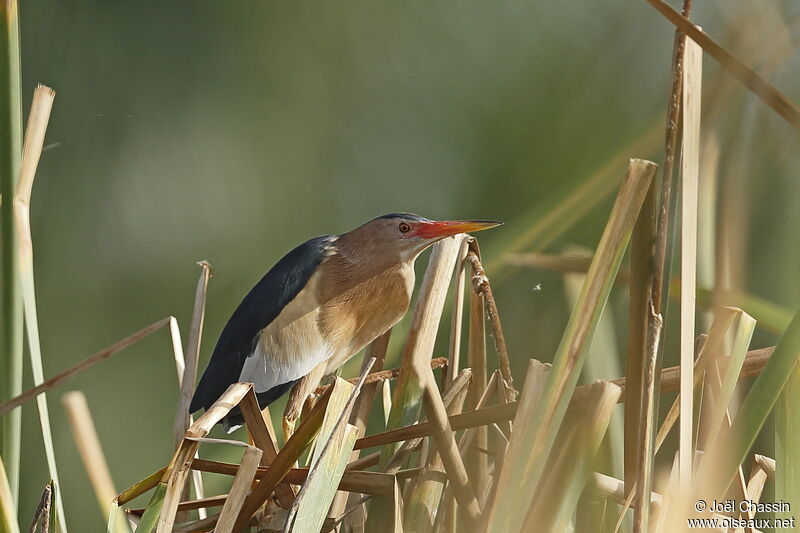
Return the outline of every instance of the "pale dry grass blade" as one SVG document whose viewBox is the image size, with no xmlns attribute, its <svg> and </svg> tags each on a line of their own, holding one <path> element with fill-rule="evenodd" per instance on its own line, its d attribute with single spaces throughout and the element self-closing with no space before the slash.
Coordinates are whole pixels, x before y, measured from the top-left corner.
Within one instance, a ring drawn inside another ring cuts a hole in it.
<svg viewBox="0 0 800 533">
<path fill-rule="evenodd" d="M 529 362 L 519 403 L 519 407 L 515 414 L 515 429 L 512 435 L 502 466 L 496 469 L 492 476 L 493 480 L 484 509 L 491 509 L 496 501 L 500 499 L 512 499 L 519 489 L 513 485 L 514 472 L 512 470 L 513 466 L 520 457 L 528 454 L 528 450 L 524 437 L 536 410 L 540 407 L 539 403 L 545 386 L 546 381 L 552 366 L 532 359 Z"/>
<path fill-rule="evenodd" d="M 331 446 L 328 454 L 322 456 L 316 466 L 317 477 L 311 477 L 311 471 L 307 481 L 297 498 L 298 509 L 291 522 L 287 521 L 283 531 L 301 533 L 316 533 L 320 530 L 326 518 L 328 509 L 334 497 L 345 469 L 348 456 L 351 452 L 359 431 L 355 426 L 347 424 L 332 434 Z"/>
<path fill-rule="evenodd" d="M 399 378 L 402 368 L 398 367 L 397 368 L 387 369 L 371 372 L 367 377 L 364 383 L 365 386 L 373 384 L 380 384 Z M 443 368 L 447 372 L 448 358 L 444 357 L 438 357 L 431 359 L 430 363 L 432 370 Z M 331 385 L 328 384 L 319 386 L 313 394 L 319 396 L 325 392 Z M 348 378 L 345 380 L 355 385 L 359 378 Z M 375 356 L 374 352 L 371 356 Z"/>
<path fill-rule="evenodd" d="M 460 234 L 441 240 L 433 246 L 426 270 L 418 292 L 416 305 L 413 315 L 410 330 L 404 347 L 401 366 L 401 372 L 392 395 L 392 405 L 387 424 L 387 429 L 401 428 L 413 424 L 419 419 L 424 393 L 423 384 L 419 381 L 421 373 L 418 369 L 422 366 L 429 366 L 450 282 L 462 243 L 469 238 L 466 234 Z M 378 498 L 372 500 L 367 525 L 368 530 L 379 527 L 379 518 L 393 512 L 387 499 Z M 399 444 L 394 443 L 382 449 L 379 468 L 384 472 L 399 448 Z"/>
<path fill-rule="evenodd" d="M 287 532 L 295 528 L 299 531 L 319 531 L 324 521 L 335 494 L 336 488 L 347 464 L 347 460 L 359 432 L 358 427 L 347 424 L 365 380 L 376 360 L 372 356 L 363 367 L 358 383 L 354 386 L 340 378 L 336 378 L 319 434 L 318 441 L 324 443 L 323 447 L 316 446 L 310 463 L 309 476 L 288 514 L 284 528 Z"/>
<path fill-rule="evenodd" d="M 647 161 L 631 159 L 627 176 L 621 188 L 596 253 L 578 304 L 572 314 L 555 357 L 553 368 L 548 378 L 540 407 L 536 412 L 524 439 L 530 452 L 527 456 L 518 458 L 512 468 L 514 485 L 529 495 L 538 484 L 558 428 L 562 421 L 579 376 L 588 348 L 617 273 L 635 221 L 655 173 L 656 165 Z M 489 522 L 489 531 L 518 531 L 522 526 L 522 517 L 513 510 L 511 500 L 497 498 L 492 507 Z"/>
<path fill-rule="evenodd" d="M 698 197 L 702 67 L 702 49 L 692 40 L 687 38 L 683 63 L 683 119 L 681 161 L 681 259 L 680 266 L 682 287 L 680 309 L 680 346 L 681 390 L 679 430 L 679 471 L 681 488 L 688 489 L 691 483 L 694 453 L 693 436 L 693 383 L 696 293 L 697 257 L 697 219 Z"/>
<path fill-rule="evenodd" d="M 473 488 L 470 484 L 464 464 L 458 449 L 453 430 L 450 425 L 448 415 L 443 400 L 435 383 L 435 379 L 429 366 L 418 365 L 414 368 L 423 374 L 419 376 L 424 386 L 424 401 L 425 411 L 433 426 L 433 439 L 441 457 L 444 468 L 456 499 L 460 508 L 470 520 L 480 520 L 480 508 Z"/>
<path fill-rule="evenodd" d="M 590 347 L 582 377 L 583 383 L 591 383 L 597 380 L 607 381 L 623 374 L 621 363 L 622 359 L 616 331 L 614 314 L 610 312 L 604 312 L 600 319 L 595 337 Z M 608 451 L 608 467 L 611 474 L 621 476 L 629 470 L 624 467 L 624 414 L 620 412 L 613 412 L 607 433 Z M 586 277 L 581 273 L 566 273 L 564 277 L 564 285 L 570 307 L 574 307 Z M 567 254 L 588 253 L 587 249 L 579 252 L 571 247 L 567 250 Z M 632 256 L 635 245 L 636 228 L 632 237 Z M 646 203 L 640 216 L 640 220 L 645 210 Z M 635 393 L 631 397 L 639 397 Z"/>
<path fill-rule="evenodd" d="M 374 404 L 374 400 L 379 390 L 383 390 L 388 381 L 379 381 L 367 384 L 370 375 L 375 373 L 370 373 L 365 380 L 364 384 L 354 406 L 349 423 L 356 427 L 361 435 L 365 433 L 370 413 Z M 392 328 L 376 339 L 365 349 L 362 364 L 362 370 L 369 364 L 371 359 L 374 358 L 373 370 L 382 371 L 391 335 Z M 361 497 L 357 494 L 351 494 L 341 491 L 335 495 L 328 517 L 336 519 L 344 514 L 347 509 L 357 505 L 362 508 L 364 502 L 358 503 Z M 349 463 L 358 460 L 361 450 L 351 451 Z M 388 415 L 388 410 L 384 412 Z M 357 516 L 352 516 L 353 520 Z M 360 516 L 361 512 L 356 514 Z"/>
<path fill-rule="evenodd" d="M 179 389 L 179 395 L 183 385 L 185 370 L 185 359 L 180 329 L 176 317 L 170 317 L 169 324 L 170 341 L 171 341 L 173 355 L 175 363 Z M 175 447 L 179 445 L 188 426 L 183 429 L 182 424 L 176 423 L 174 428 L 175 440 Z"/>
<path fill-rule="evenodd" d="M 444 503 L 442 499 L 446 480 L 443 461 L 441 455 L 436 452 L 435 447 L 433 452 L 428 454 L 420 475 L 409 489 L 405 501 L 405 508 L 404 525 L 411 530 L 422 533 L 434 530 L 436 523 L 441 521 Z M 468 387 L 462 386 L 453 396 L 449 403 L 444 402 L 448 416 L 462 412 L 463 407 Z M 471 377 L 470 372 L 459 376 L 466 375 Z M 424 461 L 420 461 L 421 466 Z"/>
<path fill-rule="evenodd" d="M 51 378 L 0 405 L 0 416 L 4 415 L 15 408 L 59 385 L 68 379 L 82 372 L 151 334 L 169 324 L 171 317 L 167 317 L 147 326 L 112 345 L 91 355 L 84 360 Z"/>
<path fill-rule="evenodd" d="M 423 365 L 429 367 L 439 324 L 444 306 L 447 290 L 462 243 L 469 237 L 463 233 L 443 240 L 434 245 L 425 274 L 420 287 L 410 332 L 404 350 L 400 376 L 393 395 L 392 411 L 389 417 L 388 428 L 401 427 L 414 422 L 418 419 L 423 395 L 423 388 L 419 381 L 419 373 L 412 370 Z M 397 449 L 390 446 L 384 449 L 383 462 L 388 461 Z"/>
<path fill-rule="evenodd" d="M 19 251 L 19 268 L 22 293 L 24 320 L 34 384 L 38 386 L 44 382 L 44 377 L 36 302 L 33 262 L 33 247 L 30 222 L 30 207 L 32 188 L 41 153 L 55 95 L 54 90 L 40 84 L 35 90 L 27 125 L 19 178 L 13 200 L 13 207 L 17 240 Z M 39 395 L 36 399 L 48 468 L 55 487 L 60 487 L 47 403 L 45 395 Z M 66 528 L 63 503 L 60 490 L 55 490 L 55 506 L 59 517 L 58 526 L 62 532 L 66 533 Z"/>
<path fill-rule="evenodd" d="M 463 321 L 463 306 L 465 294 L 464 291 L 466 283 L 466 272 L 465 261 L 470 245 L 470 239 L 465 239 L 461 244 L 455 265 L 453 276 L 453 305 L 451 313 L 450 338 L 448 360 L 448 370 L 447 375 L 449 380 L 453 380 L 457 375 L 460 367 L 461 351 L 461 341 Z"/>
<path fill-rule="evenodd" d="M 515 420 L 519 402 L 514 402 L 470 411 L 450 417 L 450 423 L 454 430 L 459 430 L 488 425 L 494 423 Z M 430 436 L 433 428 L 429 422 L 422 422 L 397 429 L 371 435 L 358 439 L 355 445 L 355 449 L 365 449 L 422 437 Z M 759 375 L 768 363 L 775 348 L 769 347 L 749 351 L 745 360 L 739 379 L 743 379 Z M 679 391 L 680 366 L 674 366 L 661 370 L 661 394 Z M 589 401 L 587 384 L 576 388 L 569 405 L 570 409 Z M 626 381 L 624 377 L 610 381 L 625 390 Z M 625 395 L 620 397 L 620 402 L 625 401 Z"/>
<path fill-rule="evenodd" d="M 697 488 L 705 493 L 715 493 L 724 492 L 730 484 L 741 463 L 745 460 L 751 447 L 769 415 L 786 383 L 790 378 L 800 352 L 800 314 L 798 314 L 787 329 L 761 373 L 750 388 L 735 417 L 729 430 L 723 429 L 719 437 L 712 442 L 706 452 L 707 457 L 712 458 L 701 462 L 697 478 L 702 481 L 704 486 Z"/>
<path fill-rule="evenodd" d="M 186 481 L 191 471 L 191 464 L 199 447 L 199 439 L 205 438 L 212 428 L 232 409 L 239 404 L 246 395 L 253 394 L 251 383 L 234 383 L 226 391 L 187 431 L 181 444 L 176 451 L 159 485 L 165 487 L 156 528 L 157 533 L 168 533 L 172 530 L 177 510 Z"/>
<path fill-rule="evenodd" d="M 422 469 L 414 468 L 415 469 L 399 470 L 395 473 L 386 473 L 345 469 L 337 486 L 339 491 L 356 492 L 371 495 L 383 495 L 390 496 L 392 492 L 392 484 L 395 479 L 404 480 L 414 478 L 421 474 Z M 192 469 L 205 472 L 235 476 L 240 465 L 209 460 L 195 459 L 192 464 Z M 291 468 L 285 473 L 284 480 L 288 483 L 300 485 L 305 483 L 309 474 L 309 467 L 303 468 Z M 271 466 L 261 466 L 256 470 L 255 479 L 260 481 L 270 475 Z M 191 502 L 182 502 L 178 509 L 192 509 Z"/>
<path fill-rule="evenodd" d="M 267 466 L 273 462 L 279 452 L 274 431 L 267 410 L 267 417 L 261 412 L 255 394 L 248 394 L 241 400 L 241 411 L 247 426 L 248 433 L 253 442 L 262 452 L 260 460 L 262 466 Z M 279 504 L 284 508 L 289 508 L 295 500 L 295 490 L 287 483 L 280 483 L 276 489 L 276 496 Z"/>
<path fill-rule="evenodd" d="M 574 419 L 567 422 L 562 430 L 569 435 L 564 441 L 565 445 L 556 452 L 547 474 L 539 487 L 523 527 L 523 531 L 532 531 L 538 529 L 545 531 L 565 531 L 571 518 L 590 473 L 590 465 L 605 435 L 612 412 L 621 393 L 621 388 L 609 382 L 601 381 L 591 385 L 591 395 L 594 400 L 587 409 L 579 413 L 573 413 Z"/>
<path fill-rule="evenodd" d="M 420 457 L 427 457 L 427 451 L 424 445 L 425 442 L 423 438 L 413 438 L 402 443 L 398 450 L 390 460 L 384 470 L 385 472 L 394 474 L 398 473 L 411 453 L 420 448 Z M 450 383 L 443 396 L 443 402 L 446 409 L 450 408 L 453 402 L 457 401 L 461 397 L 461 393 L 466 391 L 468 385 L 471 381 L 472 374 L 470 368 L 466 368 L 461 370 L 457 378 Z M 431 422 L 425 422 L 427 425 Z"/>
<path fill-rule="evenodd" d="M 183 373 L 179 376 L 180 388 L 180 393 L 175 422 L 175 439 L 176 445 L 190 425 L 190 415 L 188 411 L 195 385 L 204 320 L 207 290 L 209 280 L 212 275 L 210 264 L 206 261 L 201 261 L 197 263 L 201 268 L 201 273 L 196 287 L 192 318 L 186 350 L 186 356 Z"/>
<path fill-rule="evenodd" d="M 602 499 L 611 501 L 619 505 L 624 506 L 630 505 L 626 497 L 628 493 L 624 481 L 598 472 L 592 472 L 587 482 L 586 490 L 591 493 Z M 649 502 L 651 510 L 660 507 L 662 499 L 660 494 L 651 491 Z"/>
<path fill-rule="evenodd" d="M 237 441 L 200 438 L 194 441 L 225 444 L 245 448 L 243 456 L 232 485 L 220 513 L 214 529 L 215 533 L 232 533 L 235 521 L 247 495 L 262 456 L 262 449 Z"/>
<path fill-rule="evenodd" d="M 94 491 L 104 519 L 108 521 L 111 506 L 117 495 L 101 444 L 84 394 L 80 391 L 72 391 L 63 395 L 61 401 L 66 413 L 75 442 Z"/>
</svg>

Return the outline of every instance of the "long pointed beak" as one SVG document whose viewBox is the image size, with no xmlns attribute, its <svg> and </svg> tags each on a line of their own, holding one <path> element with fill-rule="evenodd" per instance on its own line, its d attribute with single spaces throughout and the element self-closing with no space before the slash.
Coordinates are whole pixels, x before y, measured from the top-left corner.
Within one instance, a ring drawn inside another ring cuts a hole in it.
<svg viewBox="0 0 800 533">
<path fill-rule="evenodd" d="M 460 233 L 471 233 L 481 231 L 504 224 L 502 222 L 483 220 L 473 220 L 469 221 L 436 221 L 428 222 L 421 226 L 413 235 L 428 239 L 438 239 L 453 235 Z"/>
</svg>

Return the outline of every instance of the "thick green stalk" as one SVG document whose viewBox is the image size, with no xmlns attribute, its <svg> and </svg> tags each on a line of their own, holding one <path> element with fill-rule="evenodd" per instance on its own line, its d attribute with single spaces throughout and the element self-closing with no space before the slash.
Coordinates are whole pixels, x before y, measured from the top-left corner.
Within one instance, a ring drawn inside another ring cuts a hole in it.
<svg viewBox="0 0 800 533">
<path fill-rule="evenodd" d="M 2 207 L 0 211 L 0 225 L 2 233 L 3 316 L 2 369 L 0 373 L 0 399 L 5 400 L 19 395 L 22 391 L 22 358 L 23 354 L 22 303 L 19 281 L 19 265 L 12 204 L 16 182 L 19 174 L 22 146 L 19 43 L 17 0 L 1 0 L 0 7 L 3 12 L 3 22 L 0 26 L 0 114 L 0 193 L 2 197 Z M 14 499 L 18 501 L 20 445 L 21 411 L 17 409 L 2 418 L 2 454 L 7 470 L 9 483 Z"/>
</svg>

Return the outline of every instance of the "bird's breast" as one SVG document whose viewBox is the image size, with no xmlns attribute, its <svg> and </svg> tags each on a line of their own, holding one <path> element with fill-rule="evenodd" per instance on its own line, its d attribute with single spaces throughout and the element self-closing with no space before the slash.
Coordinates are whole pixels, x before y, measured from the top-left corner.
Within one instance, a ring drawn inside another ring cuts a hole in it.
<svg viewBox="0 0 800 533">
<path fill-rule="evenodd" d="M 329 369 L 333 369 L 397 323 L 407 311 L 414 285 L 414 274 L 413 265 L 399 264 L 364 276 L 354 271 L 350 277 L 339 273 L 338 278 L 323 276 L 319 288 L 321 305 L 318 320 L 321 335 L 332 347 L 335 353 L 334 360 L 329 363 Z"/>
</svg>

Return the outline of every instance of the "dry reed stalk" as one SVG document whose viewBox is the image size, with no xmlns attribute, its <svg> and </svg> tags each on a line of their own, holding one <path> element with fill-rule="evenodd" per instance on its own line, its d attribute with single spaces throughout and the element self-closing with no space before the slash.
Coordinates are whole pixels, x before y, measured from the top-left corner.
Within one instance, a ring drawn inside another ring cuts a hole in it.
<svg viewBox="0 0 800 533">
<path fill-rule="evenodd" d="M 470 289 L 469 298 L 470 315 L 468 337 L 468 366 L 473 370 L 473 379 L 467 397 L 467 405 L 470 410 L 477 408 L 481 395 L 487 387 L 487 367 L 485 315 L 484 311 L 485 301 L 483 294 Z M 465 455 L 471 478 L 476 486 L 486 486 L 488 478 L 488 460 L 484 454 L 471 451 Z M 478 447 L 484 449 L 488 447 L 488 432 L 484 426 L 476 430 L 475 440 Z M 478 242 L 474 241 L 470 246 L 479 254 Z M 473 269 L 472 276 L 477 273 Z"/>
<path fill-rule="evenodd" d="M 261 465 L 267 466 L 273 462 L 279 453 L 274 432 L 269 417 L 265 418 L 261 412 L 256 397 L 252 395 L 246 395 L 240 402 L 246 406 L 242 411 L 250 437 L 255 445 L 263 452 L 260 458 Z M 277 501 L 284 508 L 289 508 L 295 500 L 295 490 L 287 483 L 280 483 L 275 490 Z"/>
<path fill-rule="evenodd" d="M 680 341 L 681 391 L 679 429 L 679 478 L 682 489 L 687 490 L 691 484 L 694 453 L 693 436 L 693 382 L 696 294 L 697 256 L 697 217 L 699 172 L 702 65 L 702 50 L 693 40 L 687 39 L 684 54 L 682 113 L 683 118 L 681 160 L 681 262 L 680 266 L 682 287 L 680 309 Z"/>
<path fill-rule="evenodd" d="M 540 362 L 534 359 L 530 359 L 517 412 L 515 416 L 516 423 L 507 452 L 508 458 L 516 458 L 529 452 L 524 437 L 528 425 L 533 418 L 534 412 L 538 409 L 547 378 L 553 365 Z M 492 509 L 495 501 L 500 498 L 512 498 L 519 488 L 513 486 L 512 461 L 504 459 L 502 467 L 494 472 L 492 485 L 485 507 L 485 518 L 489 516 L 487 510 Z"/>
<path fill-rule="evenodd" d="M 513 377 L 511 373 L 508 352 L 497 306 L 493 294 L 490 282 L 481 262 L 477 248 L 472 248 L 466 259 L 471 263 L 473 275 L 471 279 L 473 290 L 483 296 L 492 329 L 499 366 L 503 378 L 506 383 L 511 394 L 507 399 L 514 401 L 517 395 L 513 388 Z"/>
<path fill-rule="evenodd" d="M 232 485 L 218 517 L 214 529 L 215 533 L 232 533 L 237 515 L 247 495 L 262 456 L 262 450 L 258 448 L 239 441 L 199 438 L 186 438 L 198 443 L 213 443 L 224 444 L 244 448 L 244 453 Z"/>
<path fill-rule="evenodd" d="M 410 454 L 417 449 L 421 450 L 420 457 L 427 457 L 427 451 L 423 445 L 425 440 L 421 438 L 416 438 L 405 441 L 389 461 L 384 470 L 387 473 L 395 474 L 400 470 Z M 443 397 L 443 402 L 446 408 L 450 407 L 452 403 L 458 399 L 462 391 L 466 389 L 471 381 L 471 369 L 465 368 L 459 374 L 449 385 L 445 391 Z"/>
<path fill-rule="evenodd" d="M 627 484 L 632 484 L 631 497 L 635 494 L 633 529 L 634 533 L 640 533 L 648 530 L 650 506 L 646 502 L 646 497 L 652 490 L 652 475 L 654 459 L 653 442 L 653 433 L 657 418 L 658 384 L 663 323 L 661 312 L 654 302 L 654 287 L 662 285 L 656 280 L 657 262 L 654 245 L 658 240 L 656 213 L 656 188 L 654 182 L 649 190 L 634 228 L 631 241 L 631 279 L 629 317 L 629 340 L 627 374 L 632 381 L 630 390 L 626 380 L 626 398 L 639 398 L 625 403 L 624 474 Z"/>
<path fill-rule="evenodd" d="M 291 468 L 318 432 L 323 420 L 331 393 L 331 388 L 317 402 L 307 417 L 303 419 L 297 429 L 286 443 L 272 462 L 266 476 L 262 478 L 245 501 L 235 527 L 237 531 L 245 527 L 249 522 L 254 513 L 266 502 L 270 495 L 280 483 Z"/>
<path fill-rule="evenodd" d="M 667 19 L 701 47 L 723 67 L 790 124 L 796 128 L 800 129 L 800 108 L 790 99 L 780 91 L 765 80 L 756 72 L 723 47 L 685 17 L 676 11 L 662 0 L 645 0 Z"/>
<path fill-rule="evenodd" d="M 160 497 L 163 493 L 163 501 L 153 509 L 153 515 L 157 514 L 156 533 L 168 533 L 172 530 L 177 510 L 186 481 L 191 471 L 191 464 L 200 445 L 199 439 L 204 439 L 210 431 L 230 410 L 239 405 L 243 412 L 249 408 L 248 404 L 240 404 L 241 400 L 248 394 L 253 395 L 252 384 L 236 383 L 231 385 L 221 397 L 188 429 L 181 444 L 173 456 L 160 482 L 163 492 L 157 490 L 154 496 Z"/>
<path fill-rule="evenodd" d="M 420 376 L 426 375 L 421 371 L 422 367 L 429 367 L 450 281 L 462 242 L 470 237 L 464 234 L 458 234 L 441 240 L 433 246 L 426 270 L 418 292 L 417 301 L 413 315 L 410 330 L 404 347 L 401 366 L 401 372 L 392 397 L 392 404 L 387 423 L 389 429 L 400 428 L 413 424 L 419 419 L 424 393 L 424 384 L 420 382 Z M 378 517 L 396 512 L 396 502 L 392 503 L 385 499 L 378 498 L 372 501 L 366 529 L 378 528 Z M 385 470 L 400 446 L 393 443 L 383 448 L 379 465 L 381 470 Z M 394 511 L 389 509 L 390 504 L 395 507 Z"/>
<path fill-rule="evenodd" d="M 33 261 L 33 247 L 30 220 L 30 206 L 33 183 L 40 158 L 55 95 L 55 90 L 40 84 L 35 89 L 26 127 L 20 172 L 12 203 L 18 249 L 19 277 L 22 292 L 24 323 L 34 385 L 41 385 L 44 381 L 44 376 L 36 302 Z M 40 424 L 48 467 L 51 478 L 56 488 L 60 486 L 50 425 L 50 419 L 46 397 L 42 395 L 36 397 Z M 55 490 L 55 506 L 60 520 L 57 525 L 63 533 L 67 530 L 65 522 L 63 502 L 60 490 Z"/>
<path fill-rule="evenodd" d="M 325 443 L 323 447 L 315 446 L 307 478 L 286 518 L 284 530 L 318 531 L 323 524 L 337 487 L 346 466 L 348 456 L 351 452 L 359 430 L 354 426 L 347 424 L 364 382 L 376 360 L 372 356 L 363 367 L 359 380 L 355 386 L 337 377 L 320 432 L 319 438 Z M 346 403 L 341 410 L 335 408 L 338 397 L 337 388 L 342 391 L 341 396 L 346 398 Z"/>
<path fill-rule="evenodd" d="M 105 520 L 108 522 L 110 507 L 117 494 L 97 433 L 85 396 L 82 391 L 74 391 L 64 394 L 60 399 L 66 412 L 74 440 L 96 496 L 100 508 Z"/>
<path fill-rule="evenodd" d="M 502 421 L 515 420 L 519 402 L 491 406 L 481 409 L 469 411 L 449 418 L 453 429 L 458 430 L 487 425 Z M 429 422 L 423 422 L 401 428 L 367 436 L 356 441 L 355 449 L 364 449 L 431 435 L 432 428 Z M 749 351 L 744 363 L 739 379 L 757 376 L 766 365 L 775 348 L 769 347 Z M 679 389 L 680 367 L 676 366 L 661 370 L 661 393 L 675 392 Z M 571 409 L 588 401 L 588 385 L 576 387 L 575 392 L 570 404 Z M 626 378 L 619 378 L 610 382 L 625 390 Z M 625 397 L 624 393 L 618 401 L 624 403 Z"/>
<path fill-rule="evenodd" d="M 167 317 L 147 326 L 112 345 L 93 354 L 84 360 L 51 378 L 0 405 L 0 417 L 10 411 L 67 380 L 115 354 L 126 347 L 132 345 L 167 325 L 173 317 Z"/>
<path fill-rule="evenodd" d="M 169 327 L 170 337 L 177 375 L 179 394 L 179 404 L 182 391 L 186 366 L 180 329 L 176 318 L 170 316 Z M 175 449 L 179 446 L 188 427 L 183 428 L 183 421 L 176 418 L 173 428 L 173 433 Z M 186 418 L 188 422 L 189 414 L 187 405 Z"/>
<path fill-rule="evenodd" d="M 436 523 L 441 521 L 444 503 L 442 499 L 446 480 L 443 459 L 434 449 L 425 460 L 425 464 L 421 474 L 410 488 L 405 499 L 405 512 L 404 523 L 409 530 L 423 532 L 430 531 L 435 528 Z M 449 404 L 445 404 L 448 416 L 462 412 L 468 387 L 463 385 L 455 394 Z M 464 375 L 471 377 L 470 372 L 463 372 L 459 377 Z"/>
<path fill-rule="evenodd" d="M 181 401 L 184 384 L 184 377 L 186 373 L 186 363 L 183 348 L 179 325 L 174 317 L 170 317 L 169 328 L 174 360 L 176 365 L 179 393 L 178 409 L 173 427 L 173 433 L 174 445 L 176 449 L 181 443 L 183 436 L 189 425 L 193 421 L 193 417 L 188 413 L 188 402 L 183 408 L 186 410 L 182 411 Z M 192 480 L 197 497 L 203 497 L 203 487 L 201 474 L 197 472 L 192 472 Z M 176 521 L 183 522 L 189 517 L 180 514 L 176 516 Z M 189 498 L 189 485 L 184 488 L 184 498 Z M 205 518 L 205 510 L 200 510 L 200 518 Z M 183 417 L 179 416 L 183 412 Z M 193 382 L 191 388 L 193 390 Z"/>
<path fill-rule="evenodd" d="M 393 395 L 392 408 L 387 427 L 392 428 L 405 426 L 416 421 L 418 417 L 423 395 L 423 386 L 419 381 L 419 376 L 425 376 L 422 367 L 430 368 L 430 362 L 450 280 L 462 242 L 469 238 L 465 233 L 441 240 L 434 245 L 424 277 L 420 286 L 409 335 L 404 349 L 400 375 Z M 384 449 L 383 462 L 388 461 L 396 450 L 392 446 Z"/>
<path fill-rule="evenodd" d="M 498 379 L 501 379 L 499 371 L 496 370 L 492 375 L 475 408 L 475 410 L 484 408 L 488 403 L 490 395 L 496 391 L 496 383 Z M 458 445 L 460 453 L 464 456 L 468 451 L 477 432 L 484 425 L 478 428 L 469 428 L 465 430 L 460 439 Z"/>
<path fill-rule="evenodd" d="M 412 479 L 419 476 L 424 469 L 417 468 L 403 470 L 399 470 L 395 473 L 386 473 L 357 470 L 345 470 L 337 486 L 340 491 L 360 493 L 372 495 L 392 495 L 392 485 L 395 479 L 402 480 Z M 227 475 L 235 475 L 240 465 L 209 460 L 195 459 L 192 464 L 192 469 L 204 472 Z M 291 468 L 286 474 L 284 478 L 287 483 L 300 485 L 304 484 L 308 477 L 309 468 Z M 255 473 L 255 479 L 260 481 L 268 475 L 271 467 L 260 466 Z M 193 502 L 181 502 L 188 505 Z"/>
<path fill-rule="evenodd" d="M 176 445 L 190 425 L 190 415 L 188 411 L 195 385 L 204 320 L 208 282 L 212 274 L 210 264 L 206 261 L 200 261 L 196 263 L 201 267 L 201 271 L 196 288 L 191 324 L 187 343 L 184 370 L 180 379 L 180 393 L 175 422 L 175 439 Z"/>
<path fill-rule="evenodd" d="M 653 420 L 652 403 L 649 399 L 653 392 L 653 377 L 658 350 L 650 351 L 649 333 L 653 319 L 651 294 L 654 272 L 654 244 L 656 236 L 655 201 L 655 185 L 649 190 L 633 230 L 631 238 L 631 274 L 629 295 L 628 330 L 628 345 L 626 369 L 626 396 L 642 400 L 626 402 L 624 413 L 624 477 L 627 487 L 633 487 L 637 479 L 647 484 L 648 471 L 639 467 L 650 453 L 652 424 Z M 634 514 L 646 513 L 648 509 L 634 508 Z M 643 525 L 635 526 L 635 530 L 642 531 Z"/>
<path fill-rule="evenodd" d="M 396 368 L 381 370 L 370 373 L 365 380 L 365 386 L 373 384 L 380 384 L 384 382 L 396 379 L 401 375 L 402 368 Z M 433 370 L 441 368 L 447 369 L 448 365 L 448 359 L 444 357 L 438 357 L 430 360 L 430 365 Z M 318 396 L 324 393 L 331 385 L 322 385 L 315 390 L 314 394 Z M 348 378 L 345 380 L 354 385 L 358 380 L 358 377 L 353 378 Z"/>
<path fill-rule="evenodd" d="M 626 496 L 630 490 L 625 487 L 624 481 L 598 472 L 593 472 L 587 482 L 586 490 L 594 494 L 601 499 L 611 501 L 622 506 L 629 506 Z M 661 495 L 655 492 L 650 492 L 649 507 L 660 507 L 662 499 Z M 633 502 L 634 506 L 637 502 L 635 498 Z"/>
<path fill-rule="evenodd" d="M 440 454 L 445 471 L 460 509 L 470 521 L 480 520 L 480 508 L 473 489 L 471 485 L 462 459 L 459 453 L 453 430 L 450 425 L 448 415 L 442 398 L 436 385 L 432 370 L 427 366 L 415 368 L 419 371 L 428 373 L 420 376 L 424 389 L 424 403 L 425 411 L 433 426 L 433 439 Z"/>
<path fill-rule="evenodd" d="M 584 411 L 573 413 L 574 419 L 564 424 L 561 429 L 564 445 L 557 450 L 548 467 L 549 471 L 543 479 L 529 510 L 522 531 L 533 531 L 540 528 L 545 531 L 562 531 L 566 530 L 586 481 L 590 473 L 590 465 L 605 435 L 613 409 L 622 391 L 619 387 L 607 381 L 599 381 L 591 385 L 591 395 L 594 400 Z"/>
<path fill-rule="evenodd" d="M 452 277 L 454 281 L 453 302 L 451 316 L 450 339 L 449 347 L 447 379 L 451 380 L 455 379 L 460 367 L 461 343 L 461 336 L 463 320 L 463 309 L 466 274 L 465 262 L 472 238 L 462 240 Z"/>
<path fill-rule="evenodd" d="M 516 464 L 512 466 L 514 483 L 522 490 L 532 489 L 538 485 L 549 453 L 575 387 L 598 321 L 607 300 L 635 222 L 655 172 L 655 165 L 648 161 L 631 159 L 628 172 L 619 192 L 582 291 L 560 343 L 542 398 L 542 404 L 535 414 L 528 430 L 523 438 L 531 455 L 518 458 Z M 491 510 L 491 516 L 488 523 L 490 531 L 514 531 L 522 526 L 521 517 L 513 512 L 511 501 L 500 498 L 496 498 Z"/>
<path fill-rule="evenodd" d="M 378 389 L 382 387 L 383 380 L 379 380 L 373 383 L 369 383 L 370 376 L 373 376 L 382 370 L 392 331 L 391 329 L 370 343 L 364 353 L 362 364 L 362 371 L 373 357 L 374 363 L 372 368 L 378 372 L 373 372 L 367 375 L 351 415 L 350 423 L 356 427 L 361 435 L 365 433 L 368 420 Z M 334 498 L 329 514 L 329 518 L 336 518 L 343 514 L 348 507 L 352 508 L 356 503 L 358 495 L 340 491 Z M 350 465 L 360 457 L 360 450 L 354 450 L 350 457 Z M 364 506 L 362 502 L 359 506 Z"/>
</svg>

